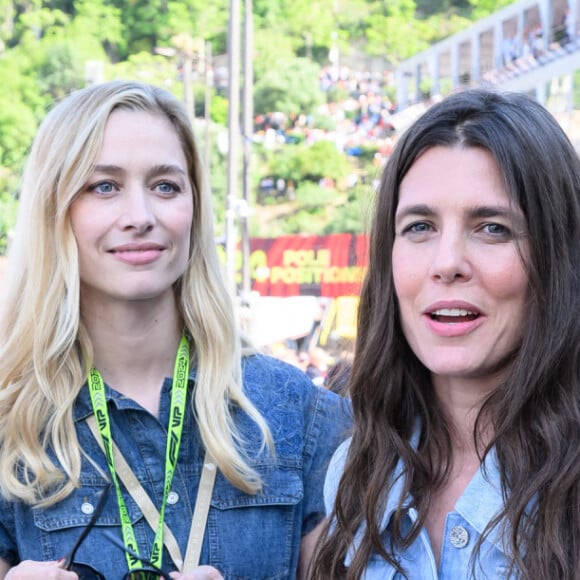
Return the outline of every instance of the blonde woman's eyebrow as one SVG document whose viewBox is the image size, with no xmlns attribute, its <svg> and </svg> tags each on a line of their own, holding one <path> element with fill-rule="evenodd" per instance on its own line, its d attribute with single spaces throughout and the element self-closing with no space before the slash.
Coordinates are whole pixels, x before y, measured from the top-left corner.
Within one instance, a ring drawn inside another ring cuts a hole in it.
<svg viewBox="0 0 580 580">
<path fill-rule="evenodd" d="M 187 173 L 181 166 L 174 164 L 160 164 L 150 168 L 147 173 L 148 177 L 152 177 L 165 174 L 173 175 L 177 174 L 183 177 L 187 177 Z"/>
<path fill-rule="evenodd" d="M 178 165 L 174 164 L 159 164 L 148 169 L 147 174 L 148 177 L 164 174 L 178 174 L 183 176 L 187 176 L 186 171 Z M 94 167 L 93 172 L 96 173 L 100 173 L 118 175 L 126 173 L 126 170 L 120 166 L 112 164 L 99 164 Z"/>
<path fill-rule="evenodd" d="M 124 173 L 124 169 L 122 167 L 112 164 L 99 164 L 94 166 L 93 173 L 100 173 L 118 175 Z"/>
</svg>

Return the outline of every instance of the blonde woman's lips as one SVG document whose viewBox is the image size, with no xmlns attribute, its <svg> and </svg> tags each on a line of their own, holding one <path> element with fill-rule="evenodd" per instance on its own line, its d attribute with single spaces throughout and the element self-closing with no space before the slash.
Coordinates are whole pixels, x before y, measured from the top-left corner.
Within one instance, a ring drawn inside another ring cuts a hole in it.
<svg viewBox="0 0 580 580">
<path fill-rule="evenodd" d="M 130 243 L 117 246 L 108 251 L 115 256 L 115 258 L 124 263 L 131 265 L 147 265 L 156 261 L 162 254 L 164 250 L 164 246 L 156 243 Z"/>
</svg>

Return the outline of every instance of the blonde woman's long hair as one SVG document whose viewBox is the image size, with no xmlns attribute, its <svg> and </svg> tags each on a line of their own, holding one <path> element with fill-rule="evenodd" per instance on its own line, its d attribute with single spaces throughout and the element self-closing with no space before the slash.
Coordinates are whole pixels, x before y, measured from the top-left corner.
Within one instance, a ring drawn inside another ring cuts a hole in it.
<svg viewBox="0 0 580 580">
<path fill-rule="evenodd" d="M 251 494 L 261 490 L 262 480 L 253 467 L 229 408 L 235 403 L 257 423 L 263 436 L 262 446 L 273 446 L 267 424 L 242 391 L 242 344 L 231 299 L 224 283 L 215 246 L 211 196 L 202 172 L 191 124 L 181 103 L 165 90 L 135 82 L 116 81 L 83 88 L 57 105 L 45 118 L 34 141 L 23 178 L 16 234 L 9 252 L 8 275 L 3 286 L 3 310 L 0 317 L 0 489 L 6 498 L 36 505 L 50 505 L 66 497 L 79 482 L 82 455 L 73 420 L 73 404 L 85 382 L 93 361 L 93 348 L 80 314 L 80 285 L 77 246 L 69 219 L 69 206 L 90 175 L 101 146 L 103 133 L 110 114 L 117 109 L 143 111 L 166 117 L 175 128 L 187 159 L 194 198 L 189 261 L 182 278 L 175 285 L 176 300 L 186 329 L 192 339 L 192 349 L 197 367 L 196 388 L 192 403 L 204 445 L 212 453 L 221 471 L 233 485 Z"/>
</svg>

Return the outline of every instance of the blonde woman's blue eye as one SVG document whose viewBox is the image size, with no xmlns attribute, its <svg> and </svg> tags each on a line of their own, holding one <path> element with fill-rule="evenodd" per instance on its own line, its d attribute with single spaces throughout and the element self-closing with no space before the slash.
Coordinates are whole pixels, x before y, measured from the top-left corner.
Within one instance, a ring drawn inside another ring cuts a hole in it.
<svg viewBox="0 0 580 580">
<path fill-rule="evenodd" d="M 157 185 L 157 189 L 162 193 L 166 194 L 170 194 L 175 193 L 179 191 L 179 188 L 175 185 L 169 182 L 162 182 Z"/>
<path fill-rule="evenodd" d="M 114 192 L 114 185 L 112 182 L 104 181 L 105 182 L 100 182 L 93 185 L 89 187 L 89 190 L 101 194 L 109 194 Z"/>
</svg>

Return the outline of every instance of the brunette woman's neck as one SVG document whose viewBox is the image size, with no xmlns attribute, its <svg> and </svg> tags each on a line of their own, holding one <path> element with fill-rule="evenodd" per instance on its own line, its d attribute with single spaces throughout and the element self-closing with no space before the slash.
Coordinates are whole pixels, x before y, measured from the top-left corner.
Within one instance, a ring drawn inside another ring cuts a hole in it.
<svg viewBox="0 0 580 580">
<path fill-rule="evenodd" d="M 453 432 L 452 444 L 454 453 L 468 456 L 472 453 L 481 453 L 491 438 L 491 434 L 484 417 L 479 418 L 480 411 L 486 400 L 496 387 L 499 381 L 495 378 L 482 380 L 450 379 L 442 380 L 438 377 L 433 377 L 433 384 L 438 401 Z M 477 451 L 474 442 L 474 433 L 477 426 L 479 443 Z"/>
</svg>

